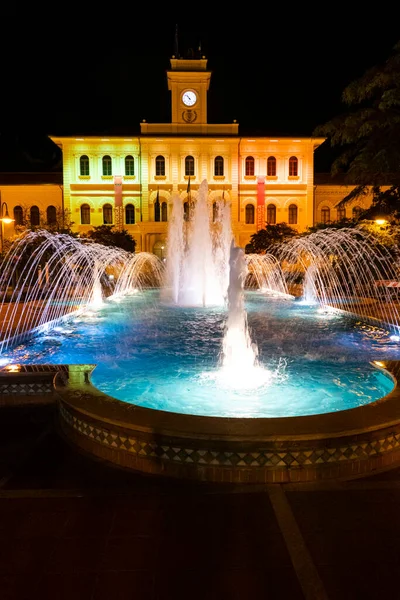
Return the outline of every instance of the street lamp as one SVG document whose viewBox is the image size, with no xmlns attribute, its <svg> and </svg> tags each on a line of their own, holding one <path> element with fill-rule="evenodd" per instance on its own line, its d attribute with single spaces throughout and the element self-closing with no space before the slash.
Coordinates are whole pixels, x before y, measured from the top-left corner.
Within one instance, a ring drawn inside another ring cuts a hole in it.
<svg viewBox="0 0 400 600">
<path fill-rule="evenodd" d="M 1 206 L 0 214 L 1 228 L 1 253 L 3 253 L 4 247 L 4 224 L 9 224 L 11 223 L 15 220 L 9 216 L 7 203 L 2 201 Z M 4 212 L 5 209 L 5 214 Z"/>
</svg>

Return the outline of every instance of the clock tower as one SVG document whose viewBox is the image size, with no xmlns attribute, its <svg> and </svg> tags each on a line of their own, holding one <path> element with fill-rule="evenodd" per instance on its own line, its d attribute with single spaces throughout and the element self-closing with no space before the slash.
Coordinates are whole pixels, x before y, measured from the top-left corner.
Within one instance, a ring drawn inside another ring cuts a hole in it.
<svg viewBox="0 0 400 600">
<path fill-rule="evenodd" d="M 207 59 L 202 53 L 200 48 L 195 52 L 190 49 L 184 57 L 179 54 L 177 40 L 175 40 L 175 53 L 170 60 L 170 68 L 167 72 L 168 89 L 171 93 L 171 123 L 148 123 L 144 120 L 141 124 L 141 134 L 146 135 L 188 135 L 228 135 L 233 136 L 238 135 L 238 124 L 235 120 L 230 124 L 210 124 L 207 120 L 207 94 L 210 85 L 211 71 L 207 70 Z"/>
<path fill-rule="evenodd" d="M 207 94 L 210 84 L 211 72 L 207 70 L 207 59 L 203 56 L 196 57 L 191 57 L 189 51 L 188 58 L 182 58 L 174 56 L 170 59 L 171 69 L 167 72 L 168 88 L 171 92 L 171 122 L 174 124 L 186 124 L 207 125 Z"/>
</svg>

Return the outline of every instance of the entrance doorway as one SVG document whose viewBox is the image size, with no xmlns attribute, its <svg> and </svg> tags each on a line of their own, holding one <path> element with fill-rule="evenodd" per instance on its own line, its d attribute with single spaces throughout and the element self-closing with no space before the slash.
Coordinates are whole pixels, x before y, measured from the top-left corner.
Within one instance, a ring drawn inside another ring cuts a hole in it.
<svg viewBox="0 0 400 600">
<path fill-rule="evenodd" d="M 164 262 L 166 262 L 166 258 L 167 246 L 166 241 L 160 240 L 155 243 L 153 247 L 153 253 L 157 256 Z"/>
</svg>

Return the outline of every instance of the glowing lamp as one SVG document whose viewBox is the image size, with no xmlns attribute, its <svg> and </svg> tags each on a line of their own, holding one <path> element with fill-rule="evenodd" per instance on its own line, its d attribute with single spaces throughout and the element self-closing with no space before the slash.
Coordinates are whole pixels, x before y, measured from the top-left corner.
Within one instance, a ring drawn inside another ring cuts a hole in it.
<svg viewBox="0 0 400 600">
<path fill-rule="evenodd" d="M 15 364 L 10 364 L 6 366 L 4 370 L 11 373 L 20 372 L 21 370 L 21 365 Z"/>
<path fill-rule="evenodd" d="M 1 246 L 1 250 L 2 254 L 4 250 L 4 224 L 9 224 L 15 220 L 9 216 L 7 203 L 2 201 L 1 205 L 0 216 L 1 227 L 0 228 Z M 0 201 L 1 199 L 1 194 L 0 196 Z M 5 208 L 5 213 L 4 211 Z"/>
<path fill-rule="evenodd" d="M 7 204 L 4 201 L 1 208 L 1 215 L 0 219 L 3 223 L 8 224 L 9 224 L 15 220 L 9 216 Z M 5 207 L 5 214 L 3 217 L 4 209 Z"/>
</svg>

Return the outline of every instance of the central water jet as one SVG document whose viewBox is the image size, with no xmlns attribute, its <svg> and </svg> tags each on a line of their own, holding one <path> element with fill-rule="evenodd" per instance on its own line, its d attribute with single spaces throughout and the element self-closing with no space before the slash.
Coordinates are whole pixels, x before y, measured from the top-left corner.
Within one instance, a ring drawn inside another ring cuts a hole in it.
<svg viewBox="0 0 400 600">
<path fill-rule="evenodd" d="M 170 300 L 180 306 L 208 306 L 223 305 L 226 300 L 229 272 L 229 256 L 230 244 L 232 239 L 230 205 L 221 198 L 214 203 L 211 220 L 207 199 L 208 195 L 208 184 L 205 179 L 200 185 L 197 197 L 193 203 L 188 201 L 186 213 L 180 196 L 174 196 L 171 219 L 169 224 L 164 299 Z"/>
<path fill-rule="evenodd" d="M 250 389 L 266 384 L 272 377 L 271 372 L 261 367 L 258 362 L 258 346 L 252 342 L 248 328 L 247 315 L 244 303 L 244 285 L 248 271 L 246 260 L 243 250 L 235 245 L 232 240 L 230 252 L 229 267 L 228 311 L 223 342 L 221 368 L 217 375 L 219 383 L 229 387 Z"/>
</svg>

